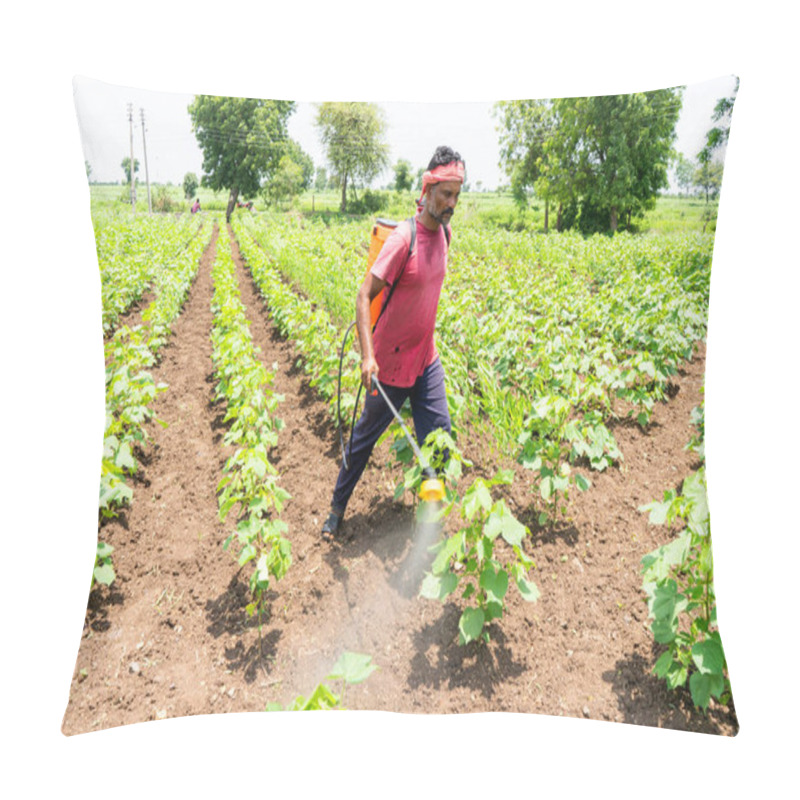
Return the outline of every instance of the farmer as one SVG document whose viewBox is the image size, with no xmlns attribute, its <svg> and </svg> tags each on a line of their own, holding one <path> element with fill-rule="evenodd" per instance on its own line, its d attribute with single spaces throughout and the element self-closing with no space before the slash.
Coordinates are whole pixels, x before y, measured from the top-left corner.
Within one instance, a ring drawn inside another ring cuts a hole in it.
<svg viewBox="0 0 800 800">
<path fill-rule="evenodd" d="M 347 458 L 349 469 L 342 465 L 333 494 L 330 514 L 322 527 L 322 539 L 332 541 L 338 535 L 347 504 L 377 441 L 393 419 L 392 411 L 379 393 L 372 394 L 372 375 L 377 376 L 393 405 L 399 410 L 406 398 L 410 400 L 417 440 L 421 445 L 429 433 L 438 428 L 451 432 L 443 369 L 434 341 L 434 331 L 439 298 L 445 274 L 451 229 L 449 224 L 455 209 L 464 179 L 465 167 L 460 155 L 447 146 L 438 147 L 423 176 L 422 190 L 415 219 L 416 238 L 413 250 L 409 257 L 410 225 L 400 224 L 389 236 L 359 290 L 356 302 L 356 322 L 362 353 L 361 378 L 367 393 L 363 412 L 354 430 Z M 373 336 L 370 323 L 370 304 L 374 297 L 396 281 L 396 287 L 378 322 Z"/>
<path fill-rule="evenodd" d="M 197 213 L 200 209 L 200 202 L 198 197 L 195 201 L 191 208 L 191 212 L 192 214 Z"/>
</svg>

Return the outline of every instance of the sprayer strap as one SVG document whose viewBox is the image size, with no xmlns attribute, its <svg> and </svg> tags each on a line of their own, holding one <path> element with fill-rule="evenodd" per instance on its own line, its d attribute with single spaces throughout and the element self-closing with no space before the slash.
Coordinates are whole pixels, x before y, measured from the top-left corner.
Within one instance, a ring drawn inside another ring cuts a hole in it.
<svg viewBox="0 0 800 800">
<path fill-rule="evenodd" d="M 398 283 L 408 261 L 411 257 L 416 238 L 416 222 L 414 216 L 406 220 L 410 226 L 410 241 L 406 259 L 394 282 L 390 284 L 388 293 L 382 305 L 377 319 L 372 329 L 373 334 L 377 327 L 378 323 L 386 308 L 397 284 Z"/>
<path fill-rule="evenodd" d="M 373 334 L 377 325 L 390 300 L 396 286 L 399 282 L 406 265 L 412 254 L 416 239 L 416 217 L 411 217 L 406 220 L 410 226 L 410 242 L 406 259 L 394 283 L 390 284 L 387 296 L 381 307 L 378 317 L 372 329 Z M 450 232 L 445 224 L 444 232 L 448 248 L 450 243 Z"/>
</svg>

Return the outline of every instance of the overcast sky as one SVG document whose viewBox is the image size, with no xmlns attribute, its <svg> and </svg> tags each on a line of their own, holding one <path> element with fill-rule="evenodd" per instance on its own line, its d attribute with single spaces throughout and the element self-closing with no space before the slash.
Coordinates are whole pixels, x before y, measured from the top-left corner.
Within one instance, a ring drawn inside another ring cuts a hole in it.
<svg viewBox="0 0 800 800">
<path fill-rule="evenodd" d="M 77 76 L 74 81 L 75 102 L 85 157 L 91 166 L 93 180 L 104 182 L 123 180 L 121 161 L 130 151 L 129 103 L 133 112 L 133 156 L 140 161 L 139 180 L 145 179 L 141 114 L 144 109 L 148 170 L 152 183 L 181 183 L 186 172 L 202 173 L 202 155 L 192 130 L 187 108 L 194 95 L 159 92 L 114 85 Z M 496 121 L 492 114 L 493 102 L 447 103 L 378 102 L 385 109 L 391 165 L 401 158 L 409 160 L 415 170 L 426 165 L 437 145 L 447 144 L 460 152 L 467 164 L 467 179 L 474 188 L 479 180 L 485 188 L 494 188 L 506 179 L 498 166 L 499 154 Z M 732 93 L 735 80 L 731 75 L 687 86 L 677 130 L 677 150 L 693 158 L 702 146 L 716 100 Z M 311 157 L 316 166 L 325 166 L 325 157 L 314 122 L 316 110 L 314 103 L 300 102 L 289 121 L 289 133 Z M 375 185 L 384 185 L 392 179 L 388 171 L 374 181 Z"/>
</svg>

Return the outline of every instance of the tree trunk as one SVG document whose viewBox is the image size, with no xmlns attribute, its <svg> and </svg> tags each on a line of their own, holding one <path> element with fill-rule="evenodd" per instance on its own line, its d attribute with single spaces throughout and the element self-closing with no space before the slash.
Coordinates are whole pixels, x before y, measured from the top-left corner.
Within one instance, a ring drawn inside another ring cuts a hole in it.
<svg viewBox="0 0 800 800">
<path fill-rule="evenodd" d="M 549 215 L 549 200 L 545 200 L 545 205 L 544 230 L 546 234 L 548 231 Z"/>
<path fill-rule="evenodd" d="M 347 178 L 346 174 L 342 176 L 342 191 L 340 209 L 341 213 L 345 214 L 346 210 L 346 196 L 347 182 Z"/>
<path fill-rule="evenodd" d="M 618 225 L 618 214 L 616 206 L 612 206 L 611 210 L 610 219 L 610 225 L 612 232 L 616 232 Z"/>
<path fill-rule="evenodd" d="M 239 191 L 237 187 L 232 187 L 230 193 L 226 211 L 226 223 L 230 224 L 230 219 L 236 204 L 238 197 Z"/>
<path fill-rule="evenodd" d="M 559 203 L 557 214 L 557 222 L 556 224 L 557 228 L 557 232 L 562 232 L 562 216 L 563 204 Z"/>
</svg>

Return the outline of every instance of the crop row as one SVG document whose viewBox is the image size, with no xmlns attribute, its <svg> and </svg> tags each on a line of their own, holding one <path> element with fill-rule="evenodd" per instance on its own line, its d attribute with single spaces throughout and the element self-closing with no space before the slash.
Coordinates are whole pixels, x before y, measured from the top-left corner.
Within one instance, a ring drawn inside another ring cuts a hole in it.
<svg viewBox="0 0 800 800">
<path fill-rule="evenodd" d="M 99 501 L 100 515 L 105 518 L 115 516 L 118 509 L 132 501 L 133 493 L 126 477 L 139 470 L 134 451 L 136 446 L 142 447 L 147 440 L 146 423 L 153 418 L 152 403 L 157 393 L 166 389 L 166 385 L 156 385 L 149 369 L 156 363 L 160 350 L 167 341 L 173 324 L 180 312 L 196 275 L 202 253 L 211 235 L 210 229 L 204 237 L 193 239 L 189 246 L 178 253 L 168 267 L 159 271 L 154 284 L 154 300 L 142 314 L 143 324 L 132 327 L 121 326 L 105 344 L 105 362 L 106 410 Z M 109 583 L 114 577 L 109 565 L 98 554 L 98 566 L 105 567 L 98 573 L 102 582 Z M 105 554 L 107 546 L 100 542 L 100 548 Z"/>
<path fill-rule="evenodd" d="M 160 273 L 167 269 L 199 238 L 199 221 L 185 214 L 177 220 L 170 216 L 152 215 L 140 216 L 108 212 L 95 217 L 97 254 L 101 277 L 102 321 L 104 334 L 108 335 L 116 328 L 120 316 L 141 298 Z"/>
<path fill-rule="evenodd" d="M 640 511 L 649 512 L 649 523 L 678 529 L 675 537 L 643 558 L 643 590 L 652 622 L 651 628 L 655 641 L 664 648 L 652 671 L 673 690 L 688 684 L 693 703 L 705 710 L 713 696 L 726 705 L 730 698 L 730 682 L 727 672 L 727 665 L 717 624 L 716 601 L 713 579 L 713 560 L 704 458 L 704 405 L 693 410 L 692 421 L 699 433 L 686 446 L 701 458 L 701 466 L 685 478 L 679 491 L 667 490 L 662 499 L 640 507 Z"/>
<path fill-rule="evenodd" d="M 310 383 L 326 402 L 332 416 L 336 413 L 341 328 L 334 325 L 327 310 L 298 295 L 287 283 L 274 258 L 267 254 L 239 220 L 234 220 L 234 231 L 242 253 L 273 319 L 281 334 L 294 341 Z M 359 358 L 352 348 L 346 355 L 342 371 L 342 412 L 345 416 L 353 407 L 360 377 L 355 368 Z"/>
<path fill-rule="evenodd" d="M 279 580 L 291 564 L 291 544 L 285 536 L 287 525 L 279 516 L 289 495 L 278 483 L 278 472 L 268 459 L 269 449 L 277 444 L 277 435 L 283 424 L 274 414 L 283 397 L 272 392 L 273 374 L 267 372 L 259 357 L 259 349 L 253 345 L 245 310 L 241 302 L 229 240 L 226 234 L 226 243 L 218 248 L 212 272 L 214 291 L 212 302 L 213 319 L 212 332 L 214 370 L 217 382 L 216 399 L 224 401 L 226 410 L 224 421 L 229 424 L 223 443 L 237 447 L 223 468 L 224 475 L 217 487 L 220 519 L 224 521 L 233 509 L 238 508 L 236 532 L 224 541 L 226 550 L 235 539 L 239 549 L 238 560 L 240 567 L 253 561 L 254 567 L 250 580 L 252 600 L 247 609 L 251 616 L 257 613 L 260 621 L 267 602 L 266 595 L 271 579 Z"/>
</svg>

